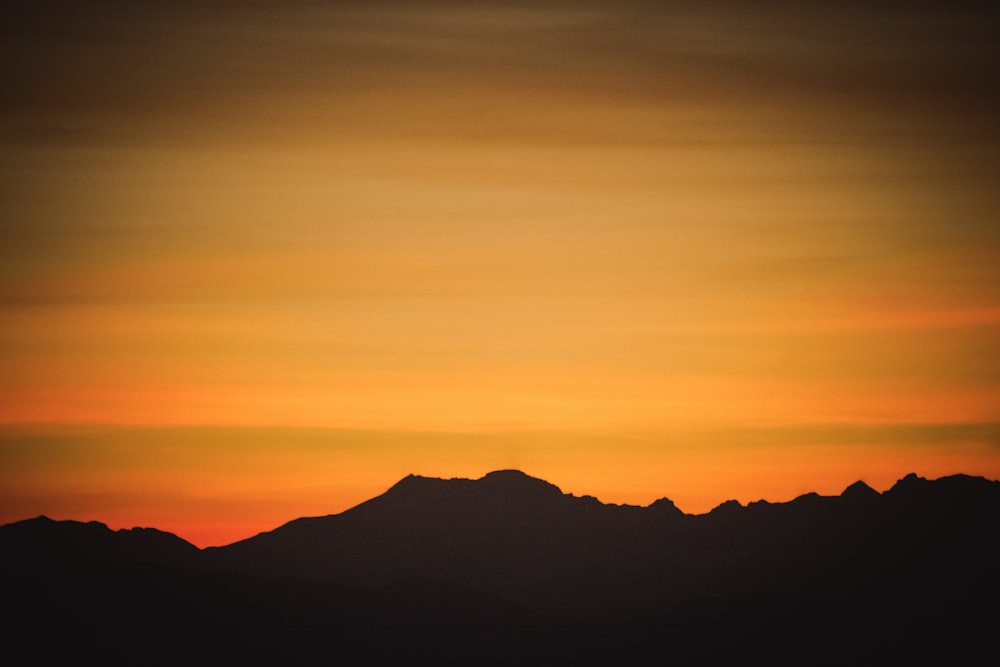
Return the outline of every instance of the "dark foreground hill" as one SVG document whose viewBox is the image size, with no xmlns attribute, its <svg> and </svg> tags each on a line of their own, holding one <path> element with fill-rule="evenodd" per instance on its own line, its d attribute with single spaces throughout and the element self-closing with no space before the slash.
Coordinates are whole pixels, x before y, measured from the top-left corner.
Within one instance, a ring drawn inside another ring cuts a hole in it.
<svg viewBox="0 0 1000 667">
<path fill-rule="evenodd" d="M 225 547 L 200 550 L 173 535 L 150 529 L 114 531 L 99 523 L 57 522 L 42 517 L 0 527 L 5 607 L 15 629 L 56 635 L 85 628 L 86 646 L 110 661 L 129 658 L 128 650 L 155 648 L 143 661 L 161 657 L 198 663 L 383 662 L 422 654 L 452 662 L 622 661 L 655 653 L 657 662 L 709 662 L 756 657 L 813 664 L 937 657 L 950 661 L 991 645 L 997 624 L 1000 587 L 1000 482 L 960 475 L 931 481 L 910 474 L 882 494 L 858 482 L 834 498 L 808 494 L 786 503 L 725 503 L 706 515 L 684 515 L 666 498 L 646 507 L 611 505 L 562 493 L 556 486 L 516 471 L 497 471 L 478 480 L 407 477 L 380 496 L 340 514 L 296 520 L 267 533 Z M 67 647 L 57 642 L 34 645 L 37 657 Z"/>
</svg>

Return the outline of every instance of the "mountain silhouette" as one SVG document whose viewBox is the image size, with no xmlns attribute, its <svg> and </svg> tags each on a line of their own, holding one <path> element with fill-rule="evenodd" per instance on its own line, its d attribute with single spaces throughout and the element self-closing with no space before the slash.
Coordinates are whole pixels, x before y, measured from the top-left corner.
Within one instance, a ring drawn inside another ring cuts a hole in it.
<svg viewBox="0 0 1000 667">
<path fill-rule="evenodd" d="M 176 536 L 153 529 L 110 530 L 103 524 L 35 518 L 0 527 L 0 545 L 7 598 L 22 623 L 61 627 L 179 627 L 201 638 L 197 650 L 212 653 L 219 629 L 267 628 L 253 634 L 249 646 L 265 637 L 286 637 L 305 628 L 335 634 L 358 649 L 358 637 L 373 629 L 414 640 L 437 635 L 444 644 L 474 648 L 486 641 L 533 651 L 559 644 L 562 655 L 593 656 L 600 648 L 621 659 L 621 646 L 668 647 L 674 656 L 746 656 L 748 652 L 808 652 L 825 645 L 831 662 L 863 650 L 897 658 L 922 642 L 921 654 L 978 646 L 998 620 L 1000 483 L 963 474 L 930 481 L 910 474 L 882 494 L 858 481 L 837 497 L 808 493 L 785 503 L 727 501 L 704 515 L 686 515 L 665 497 L 645 507 L 605 504 L 594 498 L 563 493 L 557 486 L 514 470 L 502 470 L 475 480 L 407 476 L 380 495 L 339 514 L 299 519 L 229 546 L 200 550 Z M 272 645 L 286 657 L 314 652 Z"/>
<path fill-rule="evenodd" d="M 0 541 L 7 564 L 17 563 L 35 568 L 45 567 L 57 570 L 81 568 L 97 564 L 116 563 L 139 565 L 194 565 L 199 557 L 199 549 L 192 544 L 170 533 L 151 528 L 136 528 L 113 531 L 101 522 L 55 521 L 43 515 L 36 518 L 0 527 Z"/>
</svg>

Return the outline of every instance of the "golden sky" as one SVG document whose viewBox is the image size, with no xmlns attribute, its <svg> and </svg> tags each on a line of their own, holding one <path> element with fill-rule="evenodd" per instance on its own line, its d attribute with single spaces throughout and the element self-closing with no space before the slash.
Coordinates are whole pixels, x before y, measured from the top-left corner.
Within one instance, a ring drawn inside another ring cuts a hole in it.
<svg viewBox="0 0 1000 667">
<path fill-rule="evenodd" d="M 835 494 L 859 478 L 882 490 L 910 471 L 932 477 L 958 472 L 1000 478 L 1000 90 L 1000 45 L 990 18 L 963 4 L 916 3 L 905 13 L 880 3 L 525 2 L 70 2 L 4 2 L 0 17 L 0 522 L 38 515 L 161 527 L 203 546 L 234 541 L 301 515 L 335 513 L 380 492 L 408 473 L 472 477 L 514 466 L 578 494 L 643 505 L 666 495 L 687 512 L 704 512 L 726 499 L 781 501 L 810 490 Z"/>
</svg>

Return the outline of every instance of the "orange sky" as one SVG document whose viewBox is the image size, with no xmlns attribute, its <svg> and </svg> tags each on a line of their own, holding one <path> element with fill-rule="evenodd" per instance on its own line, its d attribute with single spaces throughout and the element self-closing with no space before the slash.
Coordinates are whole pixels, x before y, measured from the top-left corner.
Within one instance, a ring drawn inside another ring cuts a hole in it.
<svg viewBox="0 0 1000 667">
<path fill-rule="evenodd" d="M 687 512 L 702 512 L 729 498 L 785 500 L 805 491 L 836 493 L 859 478 L 882 490 L 911 470 L 929 478 L 961 471 L 1000 479 L 1000 215 L 997 75 L 1000 51 L 988 22 L 964 5 L 896 12 L 868 3 L 767 3 L 750 11 L 735 3 L 379 3 L 246 3 L 240 8 L 109 0 L 100 12 L 45 0 L 3 8 L 0 27 L 0 348 L 0 523 L 36 515 L 158 526 L 202 545 L 226 543 L 302 515 L 337 512 L 382 491 L 407 473 L 477 477 L 495 468 L 519 467 L 577 494 L 644 504 L 666 495 Z"/>
</svg>

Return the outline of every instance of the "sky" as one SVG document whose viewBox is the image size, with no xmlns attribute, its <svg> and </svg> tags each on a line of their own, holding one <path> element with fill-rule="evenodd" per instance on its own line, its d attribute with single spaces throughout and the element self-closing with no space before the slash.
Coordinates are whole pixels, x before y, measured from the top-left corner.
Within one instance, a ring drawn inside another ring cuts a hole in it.
<svg viewBox="0 0 1000 667">
<path fill-rule="evenodd" d="M 881 491 L 909 472 L 932 478 L 960 472 L 1000 479 L 1000 47 L 995 17 L 971 4 L 854 2 L 391 2 L 3 1 L 0 13 L 0 523 L 38 516 L 167 529 L 201 546 L 227 544 L 301 516 L 337 513 L 382 492 L 406 474 L 477 478 L 493 469 L 518 468 L 575 494 L 642 506 L 666 495 L 687 513 L 703 513 L 727 499 L 785 501 L 810 490 L 833 495 L 860 478 Z"/>
</svg>

